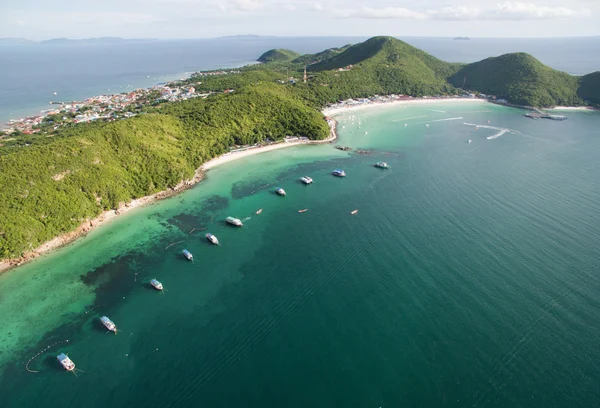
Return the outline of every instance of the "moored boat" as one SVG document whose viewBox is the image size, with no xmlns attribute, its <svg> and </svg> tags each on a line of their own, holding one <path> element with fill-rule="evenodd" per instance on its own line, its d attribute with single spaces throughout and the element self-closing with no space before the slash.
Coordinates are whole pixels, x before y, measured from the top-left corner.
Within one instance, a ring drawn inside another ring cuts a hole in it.
<svg viewBox="0 0 600 408">
<path fill-rule="evenodd" d="M 297 211 L 299 212 L 297 213 L 303 213 L 307 211 L 309 209 L 302 209 Z"/>
<path fill-rule="evenodd" d="M 102 316 L 100 319 L 103 325 L 110 331 L 116 333 L 117 331 L 116 325 L 106 316 Z"/>
<path fill-rule="evenodd" d="M 226 222 L 232 225 L 237 226 L 243 226 L 243 224 L 241 220 L 230 216 L 226 218 Z"/>
<path fill-rule="evenodd" d="M 275 191 L 278 195 L 285 196 L 286 194 L 285 190 L 283 188 L 279 187 L 275 189 Z"/>
<path fill-rule="evenodd" d="M 216 245 L 220 244 L 219 243 L 217 237 L 210 233 L 207 233 L 206 236 L 207 240 L 212 243 Z"/>
<path fill-rule="evenodd" d="M 335 176 L 340 177 L 345 177 L 346 175 L 345 171 L 341 169 L 336 169 L 331 173 Z"/>
<path fill-rule="evenodd" d="M 187 249 L 183 249 L 183 251 L 182 252 L 186 259 L 193 261 L 193 256 Z"/>
<path fill-rule="evenodd" d="M 161 291 L 163 290 L 163 286 L 162 283 L 155 279 L 152 279 L 150 282 L 151 285 L 156 289 Z"/>
<path fill-rule="evenodd" d="M 60 353 L 57 357 L 57 359 L 64 369 L 68 371 L 74 371 L 75 369 L 75 365 L 71 359 L 65 354 L 64 353 Z"/>
<path fill-rule="evenodd" d="M 352 215 L 355 215 L 358 211 L 358 209 L 353 210 L 350 214 Z"/>
<path fill-rule="evenodd" d="M 256 212 L 257 215 L 261 214 L 263 209 L 262 208 L 258 210 Z"/>
<path fill-rule="evenodd" d="M 385 162 L 377 162 L 374 166 L 378 168 L 382 168 L 385 169 L 389 168 L 389 165 Z"/>
<path fill-rule="evenodd" d="M 300 179 L 302 183 L 307 184 L 307 185 L 312 183 L 313 181 L 313 179 L 307 176 L 302 176 L 304 177 L 300 177 L 302 178 Z"/>
</svg>

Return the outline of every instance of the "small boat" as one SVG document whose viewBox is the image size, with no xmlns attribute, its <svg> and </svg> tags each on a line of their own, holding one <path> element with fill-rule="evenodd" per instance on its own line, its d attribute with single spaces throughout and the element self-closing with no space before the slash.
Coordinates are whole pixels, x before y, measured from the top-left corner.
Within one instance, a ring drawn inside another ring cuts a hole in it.
<svg viewBox="0 0 600 408">
<path fill-rule="evenodd" d="M 262 208 L 258 210 L 256 212 L 257 216 L 258 215 L 262 213 L 263 209 Z"/>
<path fill-rule="evenodd" d="M 64 353 L 60 353 L 57 357 L 57 359 L 64 369 L 68 371 L 74 371 L 75 369 L 75 365 L 71 359 L 65 354 Z"/>
<path fill-rule="evenodd" d="M 186 259 L 191 260 L 189 261 L 193 261 L 193 255 L 186 249 L 185 248 L 182 252 Z"/>
<path fill-rule="evenodd" d="M 232 225 L 237 226 L 243 226 L 243 224 L 241 220 L 233 217 L 231 217 L 230 216 L 226 218 L 226 222 Z"/>
<path fill-rule="evenodd" d="M 285 196 L 286 194 L 285 190 L 283 188 L 279 187 L 275 189 L 275 191 L 278 195 Z"/>
<path fill-rule="evenodd" d="M 299 210 L 298 213 L 303 213 L 307 211 L 309 209 L 301 209 L 303 210 Z"/>
<path fill-rule="evenodd" d="M 102 316 L 100 319 L 103 325 L 110 331 L 116 333 L 117 331 L 116 325 L 106 316 Z"/>
<path fill-rule="evenodd" d="M 385 162 L 377 162 L 374 166 L 378 168 L 382 168 L 385 169 L 389 168 L 389 165 Z"/>
<path fill-rule="evenodd" d="M 210 233 L 207 233 L 206 236 L 207 240 L 216 245 L 220 244 L 217 238 L 217 237 Z"/>
<path fill-rule="evenodd" d="M 472 140 L 468 140 L 468 143 L 472 143 Z"/>
<path fill-rule="evenodd" d="M 358 211 L 358 209 L 353 210 L 350 214 L 353 215 L 357 213 Z"/>
<path fill-rule="evenodd" d="M 152 279 L 150 282 L 151 285 L 156 289 L 160 291 L 164 290 L 163 289 L 163 287 L 162 283 L 155 279 Z"/>
<path fill-rule="evenodd" d="M 307 176 L 302 176 L 304 177 L 300 177 L 302 178 L 300 179 L 302 183 L 307 184 L 307 185 L 312 183 L 313 181 L 313 179 Z"/>
<path fill-rule="evenodd" d="M 346 172 L 345 174 L 344 170 L 339 169 L 335 169 L 332 173 L 335 176 L 340 177 L 344 177 L 346 176 Z"/>
</svg>

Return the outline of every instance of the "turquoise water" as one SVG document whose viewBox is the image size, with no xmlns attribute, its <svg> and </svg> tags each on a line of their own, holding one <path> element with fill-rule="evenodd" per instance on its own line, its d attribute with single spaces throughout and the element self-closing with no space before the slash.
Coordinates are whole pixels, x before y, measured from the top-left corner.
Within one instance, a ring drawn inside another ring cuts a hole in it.
<svg viewBox="0 0 600 408">
<path fill-rule="evenodd" d="M 591 407 L 598 402 L 600 316 L 599 312 L 600 212 L 599 114 L 569 111 L 567 122 L 535 121 L 522 117 L 522 111 L 481 103 L 406 106 L 357 111 L 339 118 L 340 143 L 372 151 L 369 155 L 341 152 L 328 145 L 291 148 L 254 156 L 211 170 L 204 182 L 178 196 L 129 213 L 63 249 L 0 276 L 0 314 L 4 319 L 0 338 L 0 402 L 7 407 L 80 405 L 85 407 L 180 406 L 237 407 L 285 406 L 428 407 Z M 61 370 L 54 356 L 65 351 L 82 371 L 76 377 Z M 106 313 L 116 324 L 120 333 L 107 335 L 97 319 Z M 223 221 L 229 214 L 246 220 L 243 228 L 228 227 Z M 149 279 L 158 278 L 167 290 L 162 295 L 148 286 Z M 206 232 L 215 234 L 223 245 L 214 247 L 203 239 Z M 338 166 L 346 170 L 346 179 L 333 178 L 329 172 Z M 195 263 L 186 262 L 180 254 L 183 247 L 194 253 Z M 383 159 L 391 165 L 389 170 L 375 169 L 372 164 Z M 301 175 L 311 175 L 315 184 L 304 186 L 298 180 Z M 287 198 L 273 194 L 275 186 L 286 188 Z"/>
</svg>

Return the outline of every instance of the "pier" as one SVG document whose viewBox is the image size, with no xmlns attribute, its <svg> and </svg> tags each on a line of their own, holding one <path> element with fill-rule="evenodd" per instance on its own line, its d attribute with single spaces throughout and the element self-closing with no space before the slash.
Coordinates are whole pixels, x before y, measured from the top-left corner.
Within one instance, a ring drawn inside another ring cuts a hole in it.
<svg viewBox="0 0 600 408">
<path fill-rule="evenodd" d="M 535 120 L 542 119 L 548 119 L 562 121 L 562 120 L 566 120 L 568 118 L 566 116 L 558 115 L 552 115 L 539 111 L 535 111 L 537 112 L 531 112 L 524 115 L 524 116 Z"/>
</svg>

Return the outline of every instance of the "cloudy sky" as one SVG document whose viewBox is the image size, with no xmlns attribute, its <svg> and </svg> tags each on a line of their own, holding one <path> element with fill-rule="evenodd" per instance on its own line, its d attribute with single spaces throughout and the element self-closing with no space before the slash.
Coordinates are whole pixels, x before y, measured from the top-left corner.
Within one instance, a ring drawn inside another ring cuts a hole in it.
<svg viewBox="0 0 600 408">
<path fill-rule="evenodd" d="M 293 36 L 348 35 L 365 36 L 376 35 L 421 36 L 538 37 L 600 35 L 600 0 L 522 0 L 372 0 L 368 2 L 356 0 L 107 0 L 93 2 L 66 0 L 0 0 L 0 37 L 22 37 L 36 40 L 57 37 L 82 38 L 104 36 L 168 38 L 195 38 L 242 34 Z"/>
</svg>

